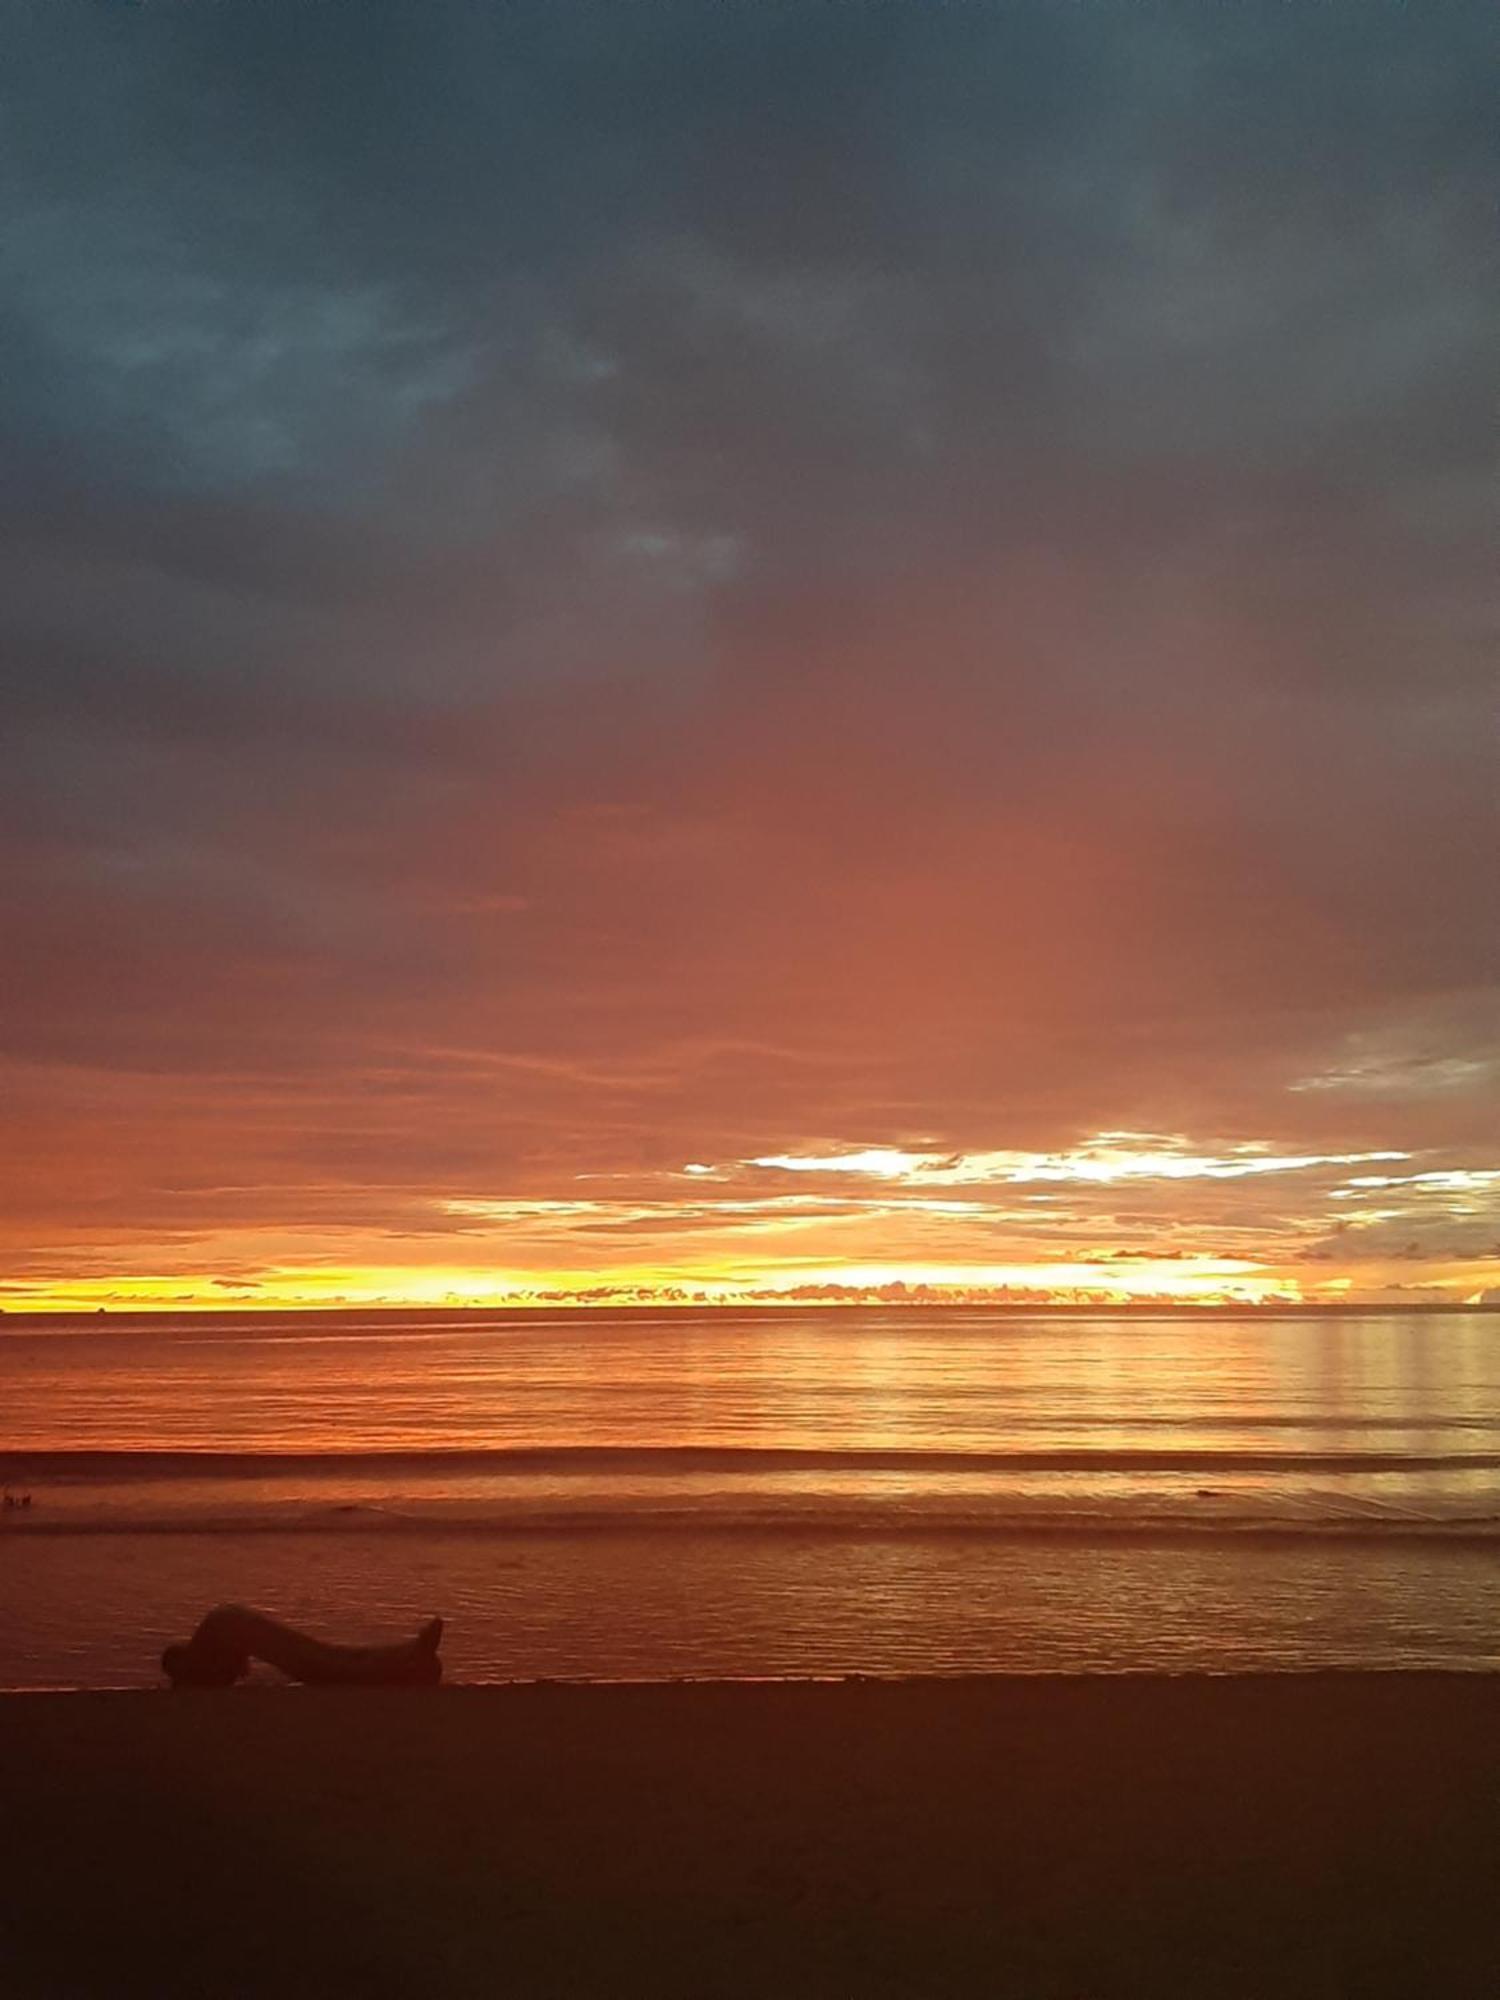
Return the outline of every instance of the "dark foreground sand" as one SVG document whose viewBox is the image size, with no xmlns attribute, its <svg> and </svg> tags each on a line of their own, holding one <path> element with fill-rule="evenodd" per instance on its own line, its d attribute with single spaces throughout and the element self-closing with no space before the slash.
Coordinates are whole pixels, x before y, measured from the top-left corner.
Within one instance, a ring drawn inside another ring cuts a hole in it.
<svg viewBox="0 0 1500 2000">
<path fill-rule="evenodd" d="M 1292 1676 L 1226 1679 L 1050 1679 L 891 1684 L 35 1695 L 0 1699 L 0 1994 L 27 1996 L 435 1995 L 794 1996 L 1193 1996 L 1193 2000 L 1393 1995 L 1486 2000 L 1500 1990 L 1500 1677 Z"/>
</svg>

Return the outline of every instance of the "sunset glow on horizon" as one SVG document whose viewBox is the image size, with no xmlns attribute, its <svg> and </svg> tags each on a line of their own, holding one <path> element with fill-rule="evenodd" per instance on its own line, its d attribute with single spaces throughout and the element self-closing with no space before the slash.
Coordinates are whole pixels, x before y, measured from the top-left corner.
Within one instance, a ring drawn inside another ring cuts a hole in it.
<svg viewBox="0 0 1500 2000">
<path fill-rule="evenodd" d="M 1483 1294 L 1490 1269 L 1485 1259 L 1441 1265 L 1419 1292 L 1360 1262 L 1360 1232 L 1426 1214 L 1481 1213 L 1494 1198 L 1500 1171 L 1355 1172 L 1373 1162 L 1415 1167 L 1409 1154 L 1387 1150 L 1342 1155 L 1280 1154 L 1259 1143 L 1200 1153 L 1176 1136 L 1108 1133 L 1066 1153 L 942 1155 L 884 1147 L 774 1156 L 633 1178 L 633 1190 L 587 1191 L 601 1176 L 582 1176 L 576 1194 L 425 1200 L 426 1226 L 373 1239 L 369 1264 L 341 1261 L 353 1231 L 308 1226 L 246 1258 L 246 1245 L 220 1242 L 219 1266 L 242 1260 L 234 1274 L 187 1265 L 175 1275 L 149 1269 L 8 1288 L 12 1309 L 53 1311 L 359 1305 L 528 1307 L 547 1304 L 1024 1303 L 1341 1304 L 1383 1294 L 1411 1305 L 1464 1302 Z M 1267 1199 L 1259 1214 L 1218 1184 L 1275 1178 L 1299 1184 L 1305 1200 Z M 1333 1229 L 1349 1239 L 1337 1268 L 1319 1272 L 1305 1251 Z M 1131 1185 L 1130 1244 L 1113 1191 Z M 1207 1184 L 1185 1200 L 1183 1182 Z"/>
</svg>

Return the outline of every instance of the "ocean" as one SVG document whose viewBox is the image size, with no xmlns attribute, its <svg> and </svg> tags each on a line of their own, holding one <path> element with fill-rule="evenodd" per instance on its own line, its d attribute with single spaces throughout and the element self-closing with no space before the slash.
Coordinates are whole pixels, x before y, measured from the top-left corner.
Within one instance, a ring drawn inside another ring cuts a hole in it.
<svg viewBox="0 0 1500 2000">
<path fill-rule="evenodd" d="M 1485 1670 L 1500 1663 L 1500 1318 L 1492 1314 L 1057 1313 L 904 1308 L 178 1315 L 0 1320 L 0 1479 L 32 1502 L 0 1513 L 0 1687 L 151 1685 L 160 1648 L 220 1600 L 246 1601 L 334 1639 L 397 1638 L 440 1611 L 450 1678 L 473 1680 L 1447 1667 Z"/>
</svg>

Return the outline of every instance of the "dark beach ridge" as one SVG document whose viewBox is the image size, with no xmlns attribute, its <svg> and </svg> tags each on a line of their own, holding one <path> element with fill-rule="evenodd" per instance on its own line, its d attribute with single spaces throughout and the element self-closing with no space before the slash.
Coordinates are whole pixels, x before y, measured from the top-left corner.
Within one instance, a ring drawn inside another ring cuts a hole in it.
<svg viewBox="0 0 1500 2000">
<path fill-rule="evenodd" d="M 975 1994 L 1034 2000 L 1487 1995 L 1500 1990 L 1500 1678 L 1481 1674 L 1287 1674 L 714 1684 L 457 1687 L 428 1692 L 251 1689 L 221 1694 L 39 1693 L 0 1698 L 5 1827 L 0 1952 L 6 2000 L 185 1995 L 747 1996 L 828 2000 Z"/>
</svg>

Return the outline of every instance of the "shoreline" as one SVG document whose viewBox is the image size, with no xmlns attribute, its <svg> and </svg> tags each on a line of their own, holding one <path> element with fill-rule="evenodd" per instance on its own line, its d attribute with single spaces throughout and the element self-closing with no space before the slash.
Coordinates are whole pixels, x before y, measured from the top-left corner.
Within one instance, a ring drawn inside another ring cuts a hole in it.
<svg viewBox="0 0 1500 2000">
<path fill-rule="evenodd" d="M 1487 1672 L 1310 1671 L 1266 1674 L 976 1675 L 895 1680 L 519 1682 L 419 1690 L 249 1689 L 158 1698 L 162 1689 L 30 1691 L 0 1702 L 0 1759 L 7 1790 L 0 1952 L 10 1996 L 410 1994 L 851 2000 L 996 1994 L 1007 2000 L 1268 2000 L 1484 1993 L 1500 1986 L 1493 1880 L 1500 1857 L 1500 1678 Z"/>
<path fill-rule="evenodd" d="M 445 1678 L 437 1685 L 411 1691 L 432 1697 L 459 1694 L 507 1694 L 530 1691 L 905 1688 L 939 1690 L 1088 1685 L 1173 1687 L 1188 1684 L 1250 1683 L 1276 1685 L 1286 1682 L 1360 1685 L 1374 1681 L 1409 1683 L 1465 1683 L 1500 1675 L 1500 1647 L 1493 1655 L 1471 1666 L 1300 1666 L 1210 1669 L 1112 1668 L 1066 1671 L 1051 1668 L 897 1674 L 856 1671 L 826 1673 L 578 1676 L 552 1675 Z M 77 1697 L 116 1700 L 176 1695 L 197 1700 L 203 1690 L 175 1689 L 163 1679 L 159 1685 L 46 1683 L 0 1686 L 0 1698 Z M 258 1669 L 256 1675 L 216 1693 L 220 1701 L 284 1694 L 324 1697 L 394 1690 L 324 1687 L 270 1677 L 271 1669 Z"/>
</svg>

